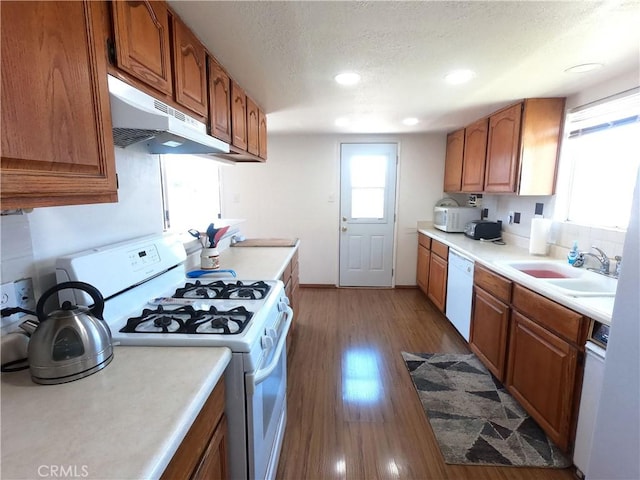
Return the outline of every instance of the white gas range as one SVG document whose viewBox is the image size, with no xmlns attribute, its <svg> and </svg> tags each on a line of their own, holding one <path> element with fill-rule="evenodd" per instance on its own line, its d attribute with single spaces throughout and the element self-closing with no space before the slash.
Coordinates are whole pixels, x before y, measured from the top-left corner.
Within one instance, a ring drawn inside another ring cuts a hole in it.
<svg viewBox="0 0 640 480">
<path fill-rule="evenodd" d="M 231 348 L 232 359 L 225 373 L 226 407 L 225 411 L 228 420 L 229 462 L 231 477 L 235 479 L 271 479 L 275 477 L 286 421 L 286 338 L 293 316 L 281 281 L 241 280 L 215 273 L 191 279 L 185 269 L 186 254 L 182 243 L 173 236 L 154 235 L 89 250 L 58 258 L 56 264 L 57 282 L 78 281 L 89 283 L 98 289 L 105 299 L 104 319 L 111 329 L 114 345 L 177 346 L 215 346 Z M 93 301 L 81 290 L 64 290 L 59 293 L 61 303 L 66 300 L 79 305 L 88 305 Z"/>
</svg>

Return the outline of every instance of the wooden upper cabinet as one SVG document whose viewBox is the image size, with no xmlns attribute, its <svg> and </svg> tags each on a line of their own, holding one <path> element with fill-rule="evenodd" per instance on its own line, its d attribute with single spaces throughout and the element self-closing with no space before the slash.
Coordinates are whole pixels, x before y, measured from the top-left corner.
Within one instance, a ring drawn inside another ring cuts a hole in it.
<svg viewBox="0 0 640 480">
<path fill-rule="evenodd" d="M 467 192 L 482 192 L 484 189 L 485 164 L 487 145 L 488 119 L 484 118 L 471 124 L 465 129 L 464 152 L 462 179 L 462 191 Z"/>
<path fill-rule="evenodd" d="M 227 143 L 231 142 L 231 107 L 230 103 L 231 99 L 230 84 L 230 80 L 228 75 L 216 61 L 216 60 L 209 56 L 209 113 L 210 131 L 211 135 Z"/>
<path fill-rule="evenodd" d="M 465 130 L 463 129 L 448 134 L 447 139 L 444 178 L 444 192 L 460 192 L 463 168 L 463 160 L 465 136 Z"/>
<path fill-rule="evenodd" d="M 488 192 L 503 193 L 516 192 L 516 185 L 518 169 L 520 130 L 522 104 L 518 103 L 491 116 L 489 122 L 489 127 L 486 168 L 484 190 Z"/>
<path fill-rule="evenodd" d="M 266 161 L 267 157 L 267 123 L 266 114 L 261 110 L 259 110 L 259 133 L 258 137 L 259 143 L 259 149 L 258 156 Z"/>
<path fill-rule="evenodd" d="M 231 82 L 231 99 L 232 143 L 235 147 L 247 151 L 247 98 L 244 91 L 233 79 Z"/>
<path fill-rule="evenodd" d="M 555 193 L 555 180 L 559 148 L 562 131 L 565 98 L 540 98 L 529 99 L 495 113 L 489 118 L 489 126 L 484 191 L 495 193 L 517 193 L 521 195 L 551 195 Z"/>
<path fill-rule="evenodd" d="M 116 174 L 107 78 L 107 61 L 105 44 L 94 35 L 101 27 L 101 18 L 94 2 L 17 2 L 3 1 L 0 12 L 1 48 L 2 67 L 0 71 L 1 83 L 1 197 L 3 209 L 24 208 L 117 201 Z"/>
<path fill-rule="evenodd" d="M 247 97 L 247 151 L 255 156 L 259 155 L 259 111 L 257 106 L 250 97 Z"/>
<path fill-rule="evenodd" d="M 142 1 L 112 1 L 112 6 L 115 37 L 117 67 L 121 69 L 159 91 L 169 95 L 173 94 L 168 10 L 164 2 Z"/>
<path fill-rule="evenodd" d="M 173 15 L 173 56 L 175 91 L 175 98 L 176 102 L 204 117 L 208 115 L 206 69 L 206 53 L 204 47 L 198 39 L 184 23 L 177 17 Z"/>
</svg>

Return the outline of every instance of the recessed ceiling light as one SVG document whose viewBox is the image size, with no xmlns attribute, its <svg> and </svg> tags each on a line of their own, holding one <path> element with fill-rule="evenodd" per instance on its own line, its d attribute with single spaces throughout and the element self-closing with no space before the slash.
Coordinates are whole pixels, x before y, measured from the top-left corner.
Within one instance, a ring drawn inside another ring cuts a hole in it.
<svg viewBox="0 0 640 480">
<path fill-rule="evenodd" d="M 565 70 L 566 73 L 584 73 L 599 69 L 603 67 L 603 64 L 599 63 L 587 63 L 573 66 Z"/>
<path fill-rule="evenodd" d="M 361 77 L 360 75 L 354 72 L 346 72 L 336 75 L 334 78 L 336 82 L 342 85 L 355 85 L 360 81 Z"/>
<path fill-rule="evenodd" d="M 339 127 L 344 127 L 349 125 L 350 123 L 349 119 L 345 117 L 340 117 L 335 120 L 335 125 Z"/>
<path fill-rule="evenodd" d="M 455 85 L 464 83 L 469 81 L 476 76 L 475 72 L 465 69 L 461 69 L 459 70 L 455 70 L 450 72 L 444 77 L 445 81 L 451 84 Z"/>
<path fill-rule="evenodd" d="M 408 117 L 404 119 L 403 118 L 402 122 L 404 125 L 409 126 L 413 126 L 419 123 L 419 122 L 418 118 L 412 117 Z"/>
</svg>

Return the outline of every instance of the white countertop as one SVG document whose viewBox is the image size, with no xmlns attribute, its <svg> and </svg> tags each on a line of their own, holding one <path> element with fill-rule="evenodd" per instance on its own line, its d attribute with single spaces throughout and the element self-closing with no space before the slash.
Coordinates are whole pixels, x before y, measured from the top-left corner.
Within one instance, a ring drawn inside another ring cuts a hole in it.
<svg viewBox="0 0 640 480">
<path fill-rule="evenodd" d="M 420 228 L 418 231 L 445 244 L 480 264 L 485 266 L 493 271 L 584 315 L 610 325 L 615 297 L 573 297 L 562 294 L 552 286 L 545 282 L 525 274 L 514 274 L 514 270 L 504 266 L 500 262 L 524 260 L 549 260 L 563 262 L 562 260 L 532 255 L 524 248 L 509 244 L 501 245 L 489 242 L 483 242 L 471 239 L 460 233 L 448 233 L 432 228 Z"/>
<path fill-rule="evenodd" d="M 94 479 L 142 479 L 159 477 L 166 467 L 229 363 L 231 352 L 225 348 L 179 347 L 115 347 L 113 361 L 99 372 L 74 382 L 57 385 L 38 385 L 32 382 L 28 370 L 1 374 L 1 478 L 7 479 L 55 478 L 52 468 L 74 469 L 66 477 Z"/>
<path fill-rule="evenodd" d="M 231 269 L 235 271 L 239 280 L 276 280 L 280 278 L 285 268 L 299 247 L 300 241 L 298 240 L 295 247 L 228 247 L 220 252 L 220 270 Z M 188 263 L 188 270 L 200 269 L 199 251 L 189 256 Z"/>
</svg>

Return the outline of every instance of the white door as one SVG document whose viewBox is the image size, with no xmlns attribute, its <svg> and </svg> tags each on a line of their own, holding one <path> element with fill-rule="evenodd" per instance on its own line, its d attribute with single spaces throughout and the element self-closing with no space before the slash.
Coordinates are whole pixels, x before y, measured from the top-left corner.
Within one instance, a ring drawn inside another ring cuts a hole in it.
<svg viewBox="0 0 640 480">
<path fill-rule="evenodd" d="M 397 144 L 341 144 L 341 178 L 340 263 L 339 282 L 340 286 L 392 286 L 393 251 L 397 152 Z"/>
</svg>

